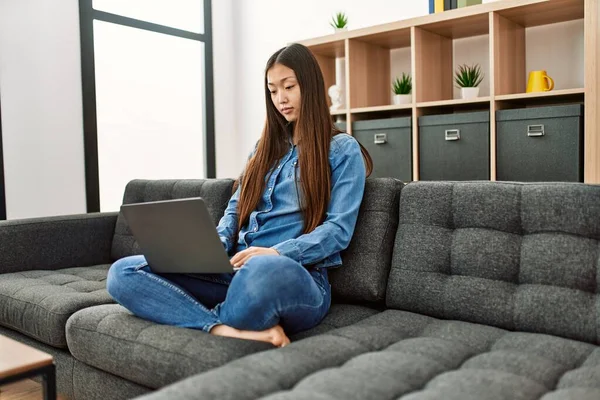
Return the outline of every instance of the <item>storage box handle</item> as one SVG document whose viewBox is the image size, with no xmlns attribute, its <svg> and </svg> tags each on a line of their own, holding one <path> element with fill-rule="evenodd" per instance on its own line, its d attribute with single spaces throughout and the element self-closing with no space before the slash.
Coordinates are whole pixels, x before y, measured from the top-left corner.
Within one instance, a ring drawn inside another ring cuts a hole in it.
<svg viewBox="0 0 600 400">
<path fill-rule="evenodd" d="M 374 134 L 374 144 L 383 144 L 387 143 L 387 134 L 385 133 L 377 133 L 379 134 Z"/>
<path fill-rule="evenodd" d="M 452 141 L 459 140 L 460 138 L 460 130 L 458 129 L 448 129 L 450 130 L 445 130 L 445 140 L 448 141 Z"/>
<path fill-rule="evenodd" d="M 544 136 L 544 126 L 543 124 L 539 124 L 537 125 L 528 125 L 527 128 L 527 133 L 528 137 L 537 137 Z"/>
</svg>

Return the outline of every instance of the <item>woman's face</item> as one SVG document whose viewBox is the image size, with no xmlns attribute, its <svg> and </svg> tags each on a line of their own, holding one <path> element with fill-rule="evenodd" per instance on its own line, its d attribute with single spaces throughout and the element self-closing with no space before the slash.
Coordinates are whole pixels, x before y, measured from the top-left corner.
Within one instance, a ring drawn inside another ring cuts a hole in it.
<svg viewBox="0 0 600 400">
<path fill-rule="evenodd" d="M 267 73 L 267 85 L 271 95 L 271 100 L 275 106 L 288 122 L 292 122 L 297 120 L 299 114 L 301 102 L 301 94 L 299 85 L 295 74 L 293 70 L 281 64 L 275 64 Z"/>
</svg>

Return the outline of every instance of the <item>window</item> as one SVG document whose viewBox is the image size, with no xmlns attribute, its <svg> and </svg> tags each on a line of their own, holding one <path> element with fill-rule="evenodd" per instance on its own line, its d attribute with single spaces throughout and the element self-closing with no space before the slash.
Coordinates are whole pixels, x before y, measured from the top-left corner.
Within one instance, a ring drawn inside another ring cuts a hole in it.
<svg viewBox="0 0 600 400">
<path fill-rule="evenodd" d="M 210 178 L 215 176 L 212 64 L 211 5 L 208 0 L 80 0 L 80 6 L 86 172 L 87 212 L 104 211 L 117 211 L 121 204 L 125 186 L 131 179 L 163 179 Z"/>
</svg>

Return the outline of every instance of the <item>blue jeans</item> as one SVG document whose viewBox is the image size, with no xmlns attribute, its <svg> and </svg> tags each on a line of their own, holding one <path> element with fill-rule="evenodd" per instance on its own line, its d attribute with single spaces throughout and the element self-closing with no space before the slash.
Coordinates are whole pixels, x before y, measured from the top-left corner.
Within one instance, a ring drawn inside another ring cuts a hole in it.
<svg viewBox="0 0 600 400">
<path fill-rule="evenodd" d="M 325 269 L 308 269 L 288 257 L 273 255 L 253 256 L 239 271 L 229 274 L 163 274 L 153 273 L 144 256 L 129 256 L 116 261 L 110 268 L 107 279 L 107 291 L 117 302 L 139 317 L 162 324 L 199 329 L 208 332 L 217 324 L 224 324 L 238 329 L 260 331 L 280 324 L 288 335 L 314 327 L 321 321 L 329 310 L 331 299 L 331 290 Z"/>
</svg>

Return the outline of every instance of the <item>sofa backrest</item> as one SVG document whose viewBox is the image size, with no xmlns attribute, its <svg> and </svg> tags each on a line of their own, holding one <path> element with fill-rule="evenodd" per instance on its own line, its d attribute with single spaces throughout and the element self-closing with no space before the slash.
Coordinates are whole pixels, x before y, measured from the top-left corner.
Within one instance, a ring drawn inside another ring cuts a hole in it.
<svg viewBox="0 0 600 400">
<path fill-rule="evenodd" d="M 404 184 L 399 180 L 391 178 L 368 178 L 355 230 L 350 245 L 342 254 L 343 267 L 331 269 L 329 273 L 329 277 L 332 288 L 332 299 L 337 302 L 364 303 L 384 303 L 387 284 L 387 279 L 390 269 L 393 245 L 398 222 L 398 207 L 401 191 Z"/>
<path fill-rule="evenodd" d="M 330 270 L 329 274 L 334 301 L 360 303 L 383 303 L 391 261 L 393 244 L 398 223 L 398 204 L 403 183 L 394 178 L 368 178 L 366 184 L 365 191 L 355 231 L 349 247 L 342 253 L 343 267 Z M 233 180 L 225 179 L 185 180 L 133 180 L 125 188 L 123 204 L 200 196 L 206 200 L 211 214 L 216 225 L 222 216 L 232 192 Z M 140 253 L 140 249 L 133 236 L 123 216 L 119 214 L 117 221 L 111 255 L 115 260 L 123 257 Z"/>
<path fill-rule="evenodd" d="M 202 197 L 206 202 L 213 221 L 217 224 L 223 213 L 232 194 L 233 180 L 229 179 L 184 179 L 180 180 L 134 180 L 128 183 L 125 190 L 123 204 L 194 197 Z M 131 255 L 140 254 L 140 249 L 131 232 L 121 212 L 117 219 L 113 241 L 111 255 L 114 260 Z"/>
<path fill-rule="evenodd" d="M 572 183 L 430 182 L 409 183 L 403 190 L 400 202 L 400 216 L 388 286 L 386 302 L 389 307 L 438 317 L 491 325 L 511 330 L 551 334 L 594 343 L 600 343 L 599 249 L 600 229 L 600 186 Z"/>
</svg>

